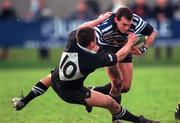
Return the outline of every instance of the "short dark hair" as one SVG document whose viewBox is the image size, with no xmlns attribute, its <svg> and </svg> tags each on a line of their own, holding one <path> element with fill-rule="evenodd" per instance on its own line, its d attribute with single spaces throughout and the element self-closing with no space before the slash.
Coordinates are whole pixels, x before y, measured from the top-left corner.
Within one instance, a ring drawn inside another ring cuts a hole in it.
<svg viewBox="0 0 180 123">
<path fill-rule="evenodd" d="M 77 41 L 81 46 L 86 47 L 90 44 L 90 42 L 94 41 L 95 37 L 95 30 L 93 28 L 89 27 L 83 27 L 77 30 L 77 32 L 76 37 Z"/>
<path fill-rule="evenodd" d="M 124 17 L 128 20 L 132 20 L 133 16 L 133 14 L 132 10 L 128 7 L 122 7 L 118 9 L 115 14 L 118 20 L 119 20 L 123 17 Z"/>
</svg>

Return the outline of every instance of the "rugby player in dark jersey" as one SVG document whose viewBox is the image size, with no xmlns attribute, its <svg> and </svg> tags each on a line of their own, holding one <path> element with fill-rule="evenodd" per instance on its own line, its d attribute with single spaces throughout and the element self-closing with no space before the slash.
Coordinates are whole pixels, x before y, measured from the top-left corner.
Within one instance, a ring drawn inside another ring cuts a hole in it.
<svg viewBox="0 0 180 123">
<path fill-rule="evenodd" d="M 74 31 L 69 34 L 68 42 L 64 51 L 62 54 L 60 62 L 58 66 L 47 76 L 38 82 L 32 89 L 28 94 L 28 95 L 22 98 L 12 98 L 13 105 L 16 110 L 20 110 L 26 106 L 31 100 L 38 96 L 43 94 L 47 90 L 50 85 L 61 99 L 69 103 L 78 104 L 86 106 L 95 106 L 105 108 L 109 110 L 112 115 L 112 121 L 114 122 L 121 120 L 125 120 L 130 121 L 136 123 L 159 123 L 159 121 L 155 121 L 149 120 L 141 116 L 136 116 L 132 114 L 128 111 L 120 106 L 111 96 L 103 94 L 99 92 L 89 89 L 84 86 L 84 81 L 88 75 L 98 68 L 113 65 L 123 60 L 127 55 L 130 51 L 132 46 L 135 42 L 137 38 L 134 33 L 129 33 L 127 42 L 116 54 L 112 53 L 107 53 L 97 52 L 99 48 L 96 43 L 96 39 L 95 30 L 91 27 L 86 27 L 87 25 L 90 26 L 90 24 L 85 24 L 81 26 L 80 25 L 79 29 Z"/>
</svg>

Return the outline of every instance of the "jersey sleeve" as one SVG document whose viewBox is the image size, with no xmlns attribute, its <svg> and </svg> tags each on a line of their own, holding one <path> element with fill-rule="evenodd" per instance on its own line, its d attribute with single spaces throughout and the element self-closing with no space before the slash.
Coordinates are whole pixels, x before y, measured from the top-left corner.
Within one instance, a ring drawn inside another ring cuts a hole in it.
<svg viewBox="0 0 180 123">
<path fill-rule="evenodd" d="M 145 27 L 141 32 L 141 34 L 146 35 L 144 36 L 149 36 L 154 30 L 154 29 L 151 25 L 147 23 Z"/>
<path fill-rule="evenodd" d="M 99 44 L 101 44 L 103 41 L 103 35 L 101 31 L 98 27 L 93 28 L 95 29 L 96 38 L 96 42 Z"/>
<path fill-rule="evenodd" d="M 95 27 L 94 28 L 96 32 L 96 37 L 97 43 L 102 45 L 106 45 L 107 44 L 103 42 L 105 42 L 103 38 L 103 36 L 108 34 L 112 32 L 114 29 L 113 23 L 114 17 L 116 15 L 112 14 L 111 16 L 100 24 Z"/>
<path fill-rule="evenodd" d="M 117 56 L 116 55 L 111 53 L 107 54 L 103 53 L 97 53 L 95 60 L 96 59 L 95 61 L 97 62 L 93 63 L 93 67 L 97 68 L 109 66 L 115 65 L 117 62 Z"/>
<path fill-rule="evenodd" d="M 146 24 L 146 21 L 145 21 L 139 16 L 135 14 L 133 14 L 133 18 L 135 22 L 135 29 L 134 33 L 138 36 L 139 36 L 143 33 L 142 32 L 146 26 L 147 22 Z"/>
</svg>

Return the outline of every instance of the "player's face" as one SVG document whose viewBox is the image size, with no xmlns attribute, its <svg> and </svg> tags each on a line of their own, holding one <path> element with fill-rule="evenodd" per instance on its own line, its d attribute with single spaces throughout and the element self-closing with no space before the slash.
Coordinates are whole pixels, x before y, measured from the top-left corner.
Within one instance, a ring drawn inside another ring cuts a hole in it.
<svg viewBox="0 0 180 123">
<path fill-rule="evenodd" d="M 124 17 L 122 17 L 119 21 L 116 17 L 115 20 L 115 21 L 120 32 L 125 33 L 127 33 L 130 27 L 131 27 L 132 21 L 133 20 L 128 20 Z"/>
</svg>

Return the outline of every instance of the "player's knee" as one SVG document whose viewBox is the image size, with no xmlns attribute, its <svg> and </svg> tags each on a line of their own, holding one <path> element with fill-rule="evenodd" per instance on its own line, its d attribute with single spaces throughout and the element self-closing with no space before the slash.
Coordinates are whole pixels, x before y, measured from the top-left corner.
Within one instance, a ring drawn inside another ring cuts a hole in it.
<svg viewBox="0 0 180 123">
<path fill-rule="evenodd" d="M 129 84 L 124 84 L 122 89 L 122 93 L 126 93 L 129 92 L 130 88 L 131 85 Z"/>
<path fill-rule="evenodd" d="M 123 83 L 122 86 L 122 93 L 126 93 L 129 92 L 131 85 L 131 80 L 125 80 L 121 83 Z"/>
<path fill-rule="evenodd" d="M 122 92 L 122 93 L 126 93 L 129 92 L 130 88 L 131 87 L 123 87 Z"/>
<path fill-rule="evenodd" d="M 121 79 L 117 78 L 118 79 L 114 79 L 113 82 L 114 83 L 116 87 L 121 88 L 122 84 L 122 83 Z"/>
</svg>

